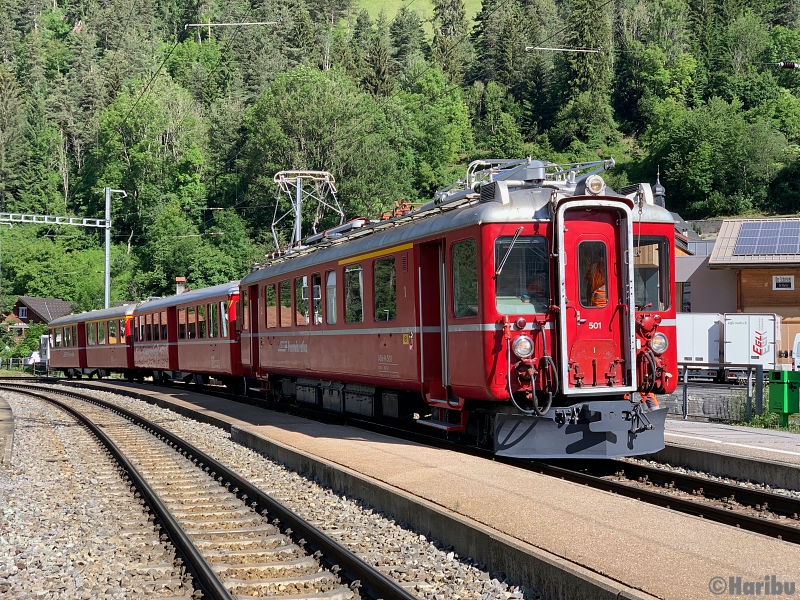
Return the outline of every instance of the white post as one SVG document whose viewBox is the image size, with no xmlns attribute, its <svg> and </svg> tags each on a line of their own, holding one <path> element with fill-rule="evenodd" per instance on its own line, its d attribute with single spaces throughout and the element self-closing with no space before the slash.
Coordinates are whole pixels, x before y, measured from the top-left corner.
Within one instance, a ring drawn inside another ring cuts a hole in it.
<svg viewBox="0 0 800 600">
<path fill-rule="evenodd" d="M 302 241 L 302 214 L 301 210 L 302 206 L 302 178 L 298 177 L 296 181 L 297 187 L 295 206 L 295 217 L 294 238 L 297 245 L 301 245 Z"/>
<path fill-rule="evenodd" d="M 107 187 L 104 189 L 105 195 L 105 259 L 104 282 L 104 308 L 109 308 L 110 304 L 110 261 L 111 239 L 111 188 Z"/>
</svg>

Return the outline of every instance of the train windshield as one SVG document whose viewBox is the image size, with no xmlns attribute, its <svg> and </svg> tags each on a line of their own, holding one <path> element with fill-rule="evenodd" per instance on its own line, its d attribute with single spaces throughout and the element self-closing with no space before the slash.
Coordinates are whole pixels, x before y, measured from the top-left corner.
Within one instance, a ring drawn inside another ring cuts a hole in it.
<svg viewBox="0 0 800 600">
<path fill-rule="evenodd" d="M 549 247 L 546 238 L 542 236 L 519 236 L 512 245 L 513 236 L 498 237 L 495 243 L 495 269 L 497 269 L 511 246 L 510 252 L 501 272 L 496 276 L 496 305 L 498 312 L 509 314 L 528 314 L 545 313 L 550 303 L 549 261 L 548 257 Z"/>
<path fill-rule="evenodd" d="M 634 287 L 635 303 L 637 310 L 644 310 L 663 311 L 669 309 L 671 297 L 669 271 L 669 248 L 668 241 L 665 237 L 645 236 L 634 235 Z"/>
</svg>

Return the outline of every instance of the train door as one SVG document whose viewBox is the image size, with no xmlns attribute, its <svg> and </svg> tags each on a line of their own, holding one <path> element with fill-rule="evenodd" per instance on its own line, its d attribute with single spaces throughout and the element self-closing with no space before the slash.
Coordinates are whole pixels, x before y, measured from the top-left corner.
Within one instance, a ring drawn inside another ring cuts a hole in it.
<svg viewBox="0 0 800 600">
<path fill-rule="evenodd" d="M 421 376 L 424 394 L 428 401 L 437 400 L 443 401 L 447 399 L 446 387 L 449 383 L 447 342 L 444 264 L 444 241 L 437 241 L 420 245 L 420 260 L 418 270 L 419 303 L 420 347 Z"/>
<path fill-rule="evenodd" d="M 632 221 L 629 208 L 599 200 L 569 202 L 559 208 L 558 217 L 561 233 L 559 244 L 559 275 L 561 288 L 560 333 L 560 347 L 562 391 L 567 395 L 632 392 L 636 389 L 635 358 L 635 339 L 633 321 Z"/>
<path fill-rule="evenodd" d="M 262 340 L 259 336 L 262 325 L 262 319 L 258 318 L 263 314 L 263 302 L 266 300 L 260 296 L 258 285 L 253 285 L 249 287 L 249 306 L 248 306 L 250 330 L 249 344 L 250 352 L 250 364 L 253 375 L 257 374 L 259 367 L 259 351 Z"/>
</svg>

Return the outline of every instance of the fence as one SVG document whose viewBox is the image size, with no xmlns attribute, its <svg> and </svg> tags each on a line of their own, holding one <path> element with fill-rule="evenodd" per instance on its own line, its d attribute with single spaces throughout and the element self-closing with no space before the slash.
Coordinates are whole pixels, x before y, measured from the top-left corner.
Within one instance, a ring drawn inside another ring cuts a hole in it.
<svg viewBox="0 0 800 600">
<path fill-rule="evenodd" d="M 751 421 L 753 414 L 762 414 L 765 396 L 764 371 L 762 365 L 754 367 L 747 366 L 748 376 L 746 386 L 717 385 L 699 385 L 688 381 L 687 367 L 684 366 L 681 372 L 681 381 L 675 393 L 659 398 L 661 405 L 669 408 L 669 414 L 681 415 L 685 419 L 690 417 L 701 418 L 717 421 Z"/>
<path fill-rule="evenodd" d="M 46 376 L 48 373 L 48 365 L 44 362 L 40 362 L 33 365 L 28 365 L 24 364 L 24 358 L 0 358 L 0 369 L 12 371 L 17 371 L 21 373 L 26 373 L 41 376 Z"/>
</svg>

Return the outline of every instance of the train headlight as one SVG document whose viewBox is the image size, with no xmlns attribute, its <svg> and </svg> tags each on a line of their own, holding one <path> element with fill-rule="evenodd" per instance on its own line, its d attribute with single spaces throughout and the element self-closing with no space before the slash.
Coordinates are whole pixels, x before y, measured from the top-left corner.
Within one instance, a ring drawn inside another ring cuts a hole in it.
<svg viewBox="0 0 800 600">
<path fill-rule="evenodd" d="M 605 187 L 604 180 L 600 176 L 595 174 L 588 177 L 585 183 L 585 188 L 587 192 L 593 195 L 598 195 L 602 193 Z"/>
<path fill-rule="evenodd" d="M 533 353 L 533 343 L 530 337 L 524 336 L 518 336 L 512 343 L 512 349 L 515 355 L 522 359 L 528 359 Z"/>
<path fill-rule="evenodd" d="M 659 355 L 666 351 L 669 345 L 669 341 L 667 337 L 664 333 L 658 332 L 653 335 L 653 336 L 649 343 L 650 346 L 654 353 L 659 354 Z"/>
</svg>

